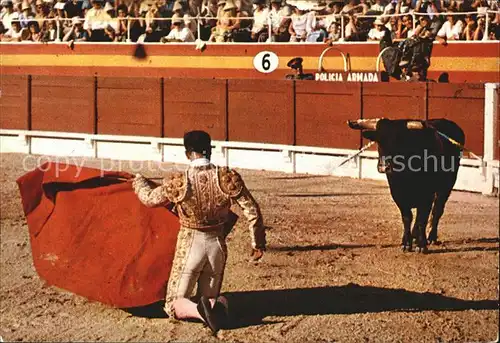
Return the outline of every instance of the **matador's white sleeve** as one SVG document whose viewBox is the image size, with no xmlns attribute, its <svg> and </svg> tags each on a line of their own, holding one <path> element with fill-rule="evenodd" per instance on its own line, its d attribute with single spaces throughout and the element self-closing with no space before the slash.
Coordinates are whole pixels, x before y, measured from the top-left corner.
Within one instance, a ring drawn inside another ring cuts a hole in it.
<svg viewBox="0 0 500 343">
<path fill-rule="evenodd" d="M 153 188 L 149 185 L 147 179 L 143 176 L 138 173 L 133 181 L 133 188 L 140 201 L 146 206 L 149 207 L 164 206 L 169 203 L 169 199 L 167 198 L 165 190 L 163 185 L 158 186 Z"/>
</svg>

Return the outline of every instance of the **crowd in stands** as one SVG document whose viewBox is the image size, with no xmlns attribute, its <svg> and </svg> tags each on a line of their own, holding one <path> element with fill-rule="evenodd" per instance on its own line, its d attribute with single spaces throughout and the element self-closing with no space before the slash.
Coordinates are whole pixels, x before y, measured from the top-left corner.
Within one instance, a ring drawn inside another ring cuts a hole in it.
<svg viewBox="0 0 500 343">
<path fill-rule="evenodd" d="M 309 0 L 106 0 L 1 0 L 0 41 L 50 42 L 55 41 L 130 42 L 193 42 L 198 39 L 215 42 L 314 42 L 337 41 L 379 41 L 389 36 L 392 40 L 402 40 L 412 37 L 432 37 L 442 41 L 499 39 L 500 17 L 499 0 Z"/>
</svg>

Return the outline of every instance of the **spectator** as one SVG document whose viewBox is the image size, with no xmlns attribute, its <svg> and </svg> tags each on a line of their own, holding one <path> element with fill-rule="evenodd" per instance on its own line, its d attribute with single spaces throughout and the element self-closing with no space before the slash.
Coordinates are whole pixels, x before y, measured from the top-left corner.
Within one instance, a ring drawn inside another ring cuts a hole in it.
<svg viewBox="0 0 500 343">
<path fill-rule="evenodd" d="M 349 0 L 347 4 L 342 8 L 341 13 L 344 14 L 351 15 L 359 11 L 358 1 L 356 0 Z"/>
<path fill-rule="evenodd" d="M 21 25 L 18 19 L 14 19 L 10 21 L 10 27 L 7 31 L 3 36 L 2 41 L 11 42 L 20 42 L 21 40 L 22 34 L 22 30 Z"/>
<path fill-rule="evenodd" d="M 355 41 L 359 40 L 359 33 L 358 19 L 354 15 L 350 15 L 349 17 L 349 21 L 345 27 L 345 32 L 344 39 L 347 41 Z"/>
<path fill-rule="evenodd" d="M 303 8 L 296 7 L 294 8 L 294 12 L 291 17 L 291 22 L 289 28 L 289 32 L 291 36 L 290 38 L 290 42 L 302 42 L 306 40 L 307 36 L 307 26 L 309 19 L 308 15 Z"/>
<path fill-rule="evenodd" d="M 477 27 L 474 33 L 473 40 L 477 41 L 479 40 L 483 40 L 485 37 L 486 36 L 485 31 L 485 16 L 483 15 L 478 15 L 477 23 Z"/>
<path fill-rule="evenodd" d="M 409 13 L 412 7 L 411 2 L 411 0 L 397 0 L 397 4 L 395 8 L 395 12 L 396 14 L 400 14 Z"/>
<path fill-rule="evenodd" d="M 183 18 L 184 18 L 184 25 L 193 35 L 195 38 L 197 35 L 197 21 L 189 14 L 185 14 Z"/>
<path fill-rule="evenodd" d="M 65 14 L 66 18 L 81 17 L 83 17 L 82 1 L 78 0 L 71 0 L 66 3 L 64 7 Z"/>
<path fill-rule="evenodd" d="M 390 17 L 388 22 L 386 23 L 385 27 L 387 27 L 390 33 L 391 37 L 391 39 L 395 39 L 397 38 L 397 34 L 398 28 L 400 25 L 401 20 L 396 16 L 391 16 L 393 17 Z"/>
<path fill-rule="evenodd" d="M 437 34 L 437 40 L 442 43 L 443 43 L 449 40 L 459 40 L 461 34 L 463 30 L 463 23 L 461 20 L 457 20 L 453 10 L 449 10 L 449 14 L 447 16 L 447 20 L 441 27 Z"/>
<path fill-rule="evenodd" d="M 405 15 L 399 23 L 398 27 L 398 31 L 396 33 L 396 39 L 407 39 L 413 37 L 414 33 L 413 26 L 413 20 L 412 16 L 408 15 Z"/>
<path fill-rule="evenodd" d="M 255 5 L 253 15 L 253 25 L 251 31 L 251 39 L 254 41 L 259 41 L 260 36 L 266 33 L 268 25 L 269 10 L 266 6 L 265 0 L 253 0 L 253 4 Z"/>
<path fill-rule="evenodd" d="M 376 18 L 376 19 L 373 24 L 375 26 L 369 31 L 368 36 L 368 41 L 392 41 L 391 38 L 391 34 L 388 28 L 384 25 L 383 21 L 379 18 Z"/>
<path fill-rule="evenodd" d="M 28 29 L 29 35 L 27 40 L 34 42 L 42 42 L 43 38 L 38 22 L 34 20 L 33 20 L 28 23 Z"/>
<path fill-rule="evenodd" d="M 127 38 L 128 30 L 128 25 L 127 21 L 128 13 L 128 9 L 126 5 L 125 4 L 121 4 L 117 6 L 117 25 L 116 36 L 118 41 L 121 42 L 125 42 Z"/>
<path fill-rule="evenodd" d="M 87 32 L 83 28 L 83 20 L 76 16 L 71 19 L 72 26 L 70 30 L 63 38 L 63 42 L 72 41 L 79 42 L 88 41 L 89 37 Z"/>
<path fill-rule="evenodd" d="M 269 14 L 271 19 L 273 36 L 271 41 L 278 42 L 288 42 L 290 39 L 290 34 L 288 30 L 291 20 L 290 18 L 286 18 L 291 16 L 291 10 L 289 6 L 285 4 L 282 8 L 282 0 L 271 0 L 271 10 Z"/>
<path fill-rule="evenodd" d="M 27 1 L 23 1 L 22 6 L 22 12 L 19 16 L 19 20 L 22 28 L 27 28 L 28 26 L 29 21 L 34 18 L 33 14 L 31 12 L 31 7 Z"/>
<path fill-rule="evenodd" d="M 160 41 L 162 37 L 162 31 L 158 30 L 158 26 L 156 22 L 152 22 L 146 29 L 144 34 L 141 35 L 137 40 L 138 43 L 155 42 L 160 42 Z"/>
<path fill-rule="evenodd" d="M 185 20 L 179 18 L 175 18 L 172 22 L 173 27 L 170 32 L 167 36 L 162 38 L 160 41 L 164 43 L 169 42 L 194 42 L 195 38 L 193 34 L 185 24 Z"/>
<path fill-rule="evenodd" d="M 377 12 L 380 14 L 384 13 L 385 5 L 386 7 L 385 0 L 375 0 L 375 2 L 370 8 L 370 10 Z"/>
<path fill-rule="evenodd" d="M 19 13 L 14 11 L 14 6 L 12 0 L 6 0 L 2 3 L 5 9 L 2 19 L 3 26 L 5 30 L 7 30 L 11 29 L 11 22 L 14 20 L 18 20 L 19 18 Z"/>
<path fill-rule="evenodd" d="M 237 8 L 233 0 L 227 0 L 224 7 L 222 12 L 219 12 L 220 16 L 217 25 L 213 31 L 209 41 L 222 42 L 226 41 L 228 35 L 234 30 L 240 28 L 240 22 L 237 18 Z"/>
<path fill-rule="evenodd" d="M 335 42 L 340 40 L 341 36 L 341 30 L 340 25 L 335 22 L 332 22 L 328 30 L 328 36 L 327 40 L 331 42 Z"/>
<path fill-rule="evenodd" d="M 58 33 L 56 21 L 57 20 L 53 19 L 47 21 L 46 24 L 47 25 L 45 30 L 43 33 L 43 41 L 45 42 L 49 42 L 60 41 L 61 39 L 62 32 L 60 29 Z"/>
<path fill-rule="evenodd" d="M 462 33 L 462 37 L 461 38 L 468 41 L 474 40 L 474 34 L 477 27 L 477 24 L 471 14 L 467 14 L 465 17 L 465 27 Z"/>
<path fill-rule="evenodd" d="M 40 28 L 44 27 L 44 25 L 46 17 L 46 10 L 42 1 L 43 0 L 36 0 L 35 12 L 35 18 L 37 21 L 39 25 L 39 29 Z"/>
<path fill-rule="evenodd" d="M 84 23 L 83 27 L 87 32 L 89 36 L 89 41 L 103 41 L 108 39 L 105 30 L 108 26 L 111 19 L 111 17 L 107 14 L 103 8 L 103 4 L 104 0 L 92 0 L 92 8 L 87 12 Z"/>
<path fill-rule="evenodd" d="M 313 7 L 311 12 L 309 12 L 307 28 L 309 30 L 308 35 L 306 41 L 311 42 L 322 42 L 327 39 L 327 35 L 328 21 L 326 17 L 327 14 L 326 9 L 326 3 L 323 1 L 319 1 L 315 7 Z"/>
</svg>

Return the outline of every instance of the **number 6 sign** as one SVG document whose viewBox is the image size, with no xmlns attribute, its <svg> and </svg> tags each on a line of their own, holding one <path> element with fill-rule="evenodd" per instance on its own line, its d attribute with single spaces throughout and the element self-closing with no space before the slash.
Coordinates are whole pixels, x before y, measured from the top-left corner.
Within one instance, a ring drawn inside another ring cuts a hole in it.
<svg viewBox="0 0 500 343">
<path fill-rule="evenodd" d="M 263 51 L 259 53 L 254 57 L 253 64 L 255 69 L 262 73 L 270 73 L 277 69 L 279 64 L 279 59 L 277 55 L 273 52 L 267 51 Z"/>
</svg>

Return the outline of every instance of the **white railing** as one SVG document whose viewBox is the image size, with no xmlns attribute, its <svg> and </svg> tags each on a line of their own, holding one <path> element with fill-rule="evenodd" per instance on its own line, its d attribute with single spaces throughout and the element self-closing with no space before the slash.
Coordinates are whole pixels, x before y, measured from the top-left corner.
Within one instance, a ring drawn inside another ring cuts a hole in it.
<svg viewBox="0 0 500 343">
<path fill-rule="evenodd" d="M 422 16 L 445 16 L 452 15 L 456 16 L 473 15 L 485 15 L 485 26 L 483 40 L 489 40 L 489 33 L 490 19 L 488 14 L 500 15 L 500 11 L 487 11 L 483 12 L 478 11 L 474 12 L 462 12 L 458 13 L 454 12 L 449 13 L 445 12 L 435 13 L 421 13 L 413 12 L 394 14 L 366 15 L 352 15 L 357 18 L 386 18 L 412 16 L 413 29 L 415 30 L 417 24 L 417 19 Z M 149 18 L 141 17 L 137 18 L 131 17 L 125 17 L 121 18 L 114 18 L 107 23 L 112 26 L 114 22 L 127 21 L 126 42 L 132 42 L 131 37 L 131 25 L 136 21 L 140 22 L 142 26 L 147 26 L 152 22 L 167 22 L 172 21 L 172 18 Z M 341 41 L 345 40 L 345 29 L 346 27 L 345 18 L 350 16 L 343 14 L 313 15 L 307 13 L 303 16 L 309 16 L 307 25 L 310 25 L 310 21 L 314 18 L 319 19 L 323 19 L 327 18 L 332 20 L 332 23 L 340 19 Z M 57 30 L 55 42 L 61 42 L 62 30 L 63 23 L 72 21 L 72 19 L 56 17 L 48 19 L 28 19 L 31 21 L 44 22 L 55 21 Z M 181 20 L 188 19 L 196 22 L 197 28 L 197 39 L 201 42 L 201 31 L 202 21 L 207 20 L 218 20 L 222 18 L 197 16 L 195 17 L 177 18 Z M 272 20 L 271 16 L 267 16 L 267 21 L 268 41 L 265 43 L 270 43 L 273 31 Z M 225 17 L 222 19 L 231 20 L 253 20 L 255 17 Z M 289 16 L 284 16 L 280 19 L 290 19 L 295 17 Z M 311 33 L 311 27 L 309 27 L 308 33 Z M 82 24 L 85 19 L 81 18 Z"/>
</svg>

